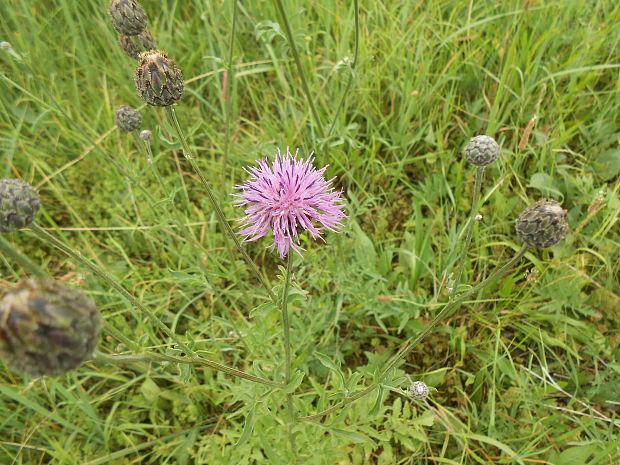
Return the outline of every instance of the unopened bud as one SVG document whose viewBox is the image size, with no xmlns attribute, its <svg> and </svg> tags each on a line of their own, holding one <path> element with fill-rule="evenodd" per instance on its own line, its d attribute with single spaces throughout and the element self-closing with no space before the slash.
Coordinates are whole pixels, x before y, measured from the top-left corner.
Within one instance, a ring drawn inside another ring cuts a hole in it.
<svg viewBox="0 0 620 465">
<path fill-rule="evenodd" d="M 120 131 L 127 132 L 131 132 L 135 131 L 140 128 L 141 122 L 141 115 L 139 111 L 129 106 L 120 106 L 116 111 L 115 116 L 116 124 Z"/>
<path fill-rule="evenodd" d="M 423 400 L 428 396 L 429 392 L 429 388 L 423 381 L 417 381 L 412 383 L 410 387 L 408 392 L 410 396 L 417 400 Z"/>
<path fill-rule="evenodd" d="M 18 287 L 5 295 L 0 301 L 0 356 L 13 371 L 38 377 L 45 375 L 61 375 L 77 367 L 82 363 L 92 357 L 102 326 L 101 317 L 91 298 L 79 290 L 67 287 L 62 283 L 49 279 L 32 279 L 21 282 Z"/>
<path fill-rule="evenodd" d="M 33 187 L 23 181 L 16 179 L 2 179 L 0 182 L 0 232 L 12 232 L 30 225 L 33 221 L 40 208 L 40 201 L 39 196 Z"/>
<path fill-rule="evenodd" d="M 184 88 L 184 83 L 182 73 L 174 61 L 168 58 L 167 53 L 160 51 L 143 52 L 140 56 L 140 62 L 135 71 L 134 77 L 136 88 L 142 99 L 147 103 L 154 106 L 169 106 L 177 102 L 183 94 Z"/>
<path fill-rule="evenodd" d="M 138 35 L 146 29 L 147 23 L 147 17 L 144 10 L 137 0 L 112 0 L 109 7 L 109 12 L 114 28 L 121 34 L 129 36 Z"/>
</svg>

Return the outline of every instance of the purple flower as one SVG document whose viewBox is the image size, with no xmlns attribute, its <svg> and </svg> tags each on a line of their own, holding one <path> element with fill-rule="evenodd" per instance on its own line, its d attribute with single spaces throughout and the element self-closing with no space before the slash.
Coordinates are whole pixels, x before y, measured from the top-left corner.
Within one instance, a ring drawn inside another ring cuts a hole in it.
<svg viewBox="0 0 620 465">
<path fill-rule="evenodd" d="M 242 185 L 235 187 L 242 192 L 236 195 L 236 206 L 245 206 L 246 216 L 239 220 L 246 227 L 237 233 L 244 236 L 244 241 L 252 241 L 267 235 L 272 230 L 274 239 L 271 249 L 277 248 L 281 258 L 285 257 L 291 248 L 301 255 L 298 234 L 308 229 L 313 238 L 322 238 L 321 232 L 325 229 L 338 232 L 342 226 L 341 222 L 346 216 L 343 211 L 345 207 L 341 191 L 335 191 L 331 184 L 333 178 L 327 181 L 322 177 L 327 167 L 317 170 L 311 165 L 314 159 L 311 154 L 307 160 L 297 158 L 297 152 L 294 157 L 287 148 L 286 156 L 282 156 L 279 150 L 275 160 L 271 166 L 266 158 L 258 161 L 258 166 L 246 170 L 252 177 Z"/>
</svg>

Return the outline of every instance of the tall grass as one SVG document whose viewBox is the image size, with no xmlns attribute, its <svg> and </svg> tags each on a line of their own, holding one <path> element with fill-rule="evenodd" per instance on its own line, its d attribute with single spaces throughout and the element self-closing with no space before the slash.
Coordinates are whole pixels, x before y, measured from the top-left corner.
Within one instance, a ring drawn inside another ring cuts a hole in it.
<svg viewBox="0 0 620 465">
<path fill-rule="evenodd" d="M 502 143 L 502 158 L 486 170 L 479 211 L 482 216 L 465 259 L 462 283 L 477 285 L 520 248 L 513 221 L 525 205 L 543 196 L 557 198 L 570 211 L 571 235 L 551 251 L 527 253 L 514 272 L 466 302 L 467 307 L 417 346 L 394 374 L 388 385 L 322 419 L 294 424 L 299 463 L 452 463 L 615 464 L 620 458 L 618 431 L 618 310 L 620 306 L 619 185 L 620 4 L 611 0 L 472 2 L 447 1 L 322 2 L 142 1 L 159 44 L 182 66 L 188 89 L 177 110 L 197 163 L 212 185 L 221 186 L 224 215 L 230 219 L 242 216 L 227 193 L 247 175 L 240 168 L 287 146 L 316 152 L 317 164 L 329 164 L 349 202 L 347 235 L 328 235 L 326 245 L 308 243 L 289 292 L 289 317 L 295 349 L 292 364 L 296 408 L 307 417 L 363 390 L 405 340 L 423 330 L 448 298 L 446 269 L 458 269 L 476 173 L 462 160 L 461 149 L 473 134 L 488 133 Z M 106 13 L 107 1 L 6 1 L 0 4 L 0 35 L 23 60 L 0 50 L 0 177 L 22 177 L 38 187 L 44 202 L 38 223 L 114 277 L 196 353 L 265 379 L 285 371 L 279 311 L 238 253 L 230 252 L 211 206 L 163 112 L 143 109 L 143 128 L 152 130 L 153 157 L 163 180 L 162 186 L 134 140 L 114 130 L 113 114 L 118 105 L 140 106 L 132 81 L 133 62 L 121 52 Z M 127 463 L 293 463 L 286 433 L 286 403 L 265 387 L 200 366 L 139 360 L 122 367 L 92 362 L 65 376 L 31 382 L 0 368 L 0 463 L 122 464 Z M 3 237 L 58 279 L 88 289 L 106 320 L 100 351 L 121 354 L 131 349 L 122 339 L 171 357 L 184 355 L 152 321 L 95 275 L 25 232 Z M 246 249 L 280 292 L 285 283 L 279 260 L 257 242 Z M 397 391 L 408 386 L 408 376 L 432 387 L 429 403 L 415 402 Z M 0 276 L 7 287 L 27 273 L 10 256 L 1 255 Z"/>
</svg>

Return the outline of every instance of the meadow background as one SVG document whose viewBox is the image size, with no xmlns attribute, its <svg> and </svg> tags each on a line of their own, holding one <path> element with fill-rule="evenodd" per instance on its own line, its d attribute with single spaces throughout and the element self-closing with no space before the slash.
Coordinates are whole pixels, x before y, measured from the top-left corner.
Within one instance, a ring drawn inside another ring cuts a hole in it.
<svg viewBox="0 0 620 465">
<path fill-rule="evenodd" d="M 493 135 L 503 147 L 500 160 L 487 169 L 480 222 L 464 269 L 467 283 L 477 283 L 521 246 L 513 222 L 525 206 L 542 197 L 559 199 L 570 214 L 571 234 L 552 250 L 531 252 L 509 276 L 477 296 L 410 354 L 398 372 L 434 387 L 427 406 L 390 390 L 366 397 L 332 416 L 296 427 L 300 464 L 617 464 L 620 460 L 619 412 L 620 206 L 620 3 L 614 0 L 400 1 L 342 1 L 283 1 L 311 99 L 307 96 L 274 1 L 239 2 L 235 34 L 232 38 L 233 0 L 142 0 L 158 45 L 177 61 L 189 83 L 177 110 L 203 170 L 220 193 L 229 219 L 241 217 L 228 193 L 248 175 L 241 168 L 288 146 L 305 155 L 314 150 L 318 165 L 326 164 L 348 201 L 345 233 L 327 236 L 327 244 L 306 242 L 308 250 L 296 263 L 297 299 L 291 310 L 294 368 L 304 373 L 295 405 L 309 413 L 342 399 L 345 388 L 355 393 L 403 342 L 426 325 L 446 298 L 446 268 L 454 264 L 471 201 L 474 172 L 461 158 L 462 147 L 475 134 Z M 141 106 L 133 84 L 133 62 L 122 53 L 107 14 L 108 0 L 5 0 L 0 3 L 0 40 L 9 41 L 16 56 L 0 49 L 0 177 L 19 177 L 38 187 L 44 205 L 37 221 L 110 272 L 181 336 L 212 358 L 247 371 L 281 377 L 283 356 L 280 322 L 238 253 L 230 253 L 204 192 L 184 160 L 177 139 L 162 112 L 145 107 L 142 128 L 153 130 L 153 148 L 167 188 L 161 190 L 133 140 L 115 129 L 112 115 L 119 105 Z M 0 368 L 0 464 L 208 464 L 293 463 L 286 440 L 283 405 L 262 386 L 206 369 L 166 364 L 131 364 L 125 368 L 89 362 L 65 376 L 31 381 Z M 4 236 L 57 278 L 90 292 L 106 320 L 100 346 L 102 353 L 128 351 L 116 335 L 123 335 L 152 350 L 174 353 L 173 344 L 120 296 L 87 271 L 25 231 Z M 247 247 L 275 284 L 281 261 L 259 241 Z M 25 271 L 2 257 L 0 267 L 1 283 L 16 283 Z M 166 197 L 172 190 L 191 237 L 178 226 Z M 356 55 L 356 15 L 360 26 Z"/>
</svg>

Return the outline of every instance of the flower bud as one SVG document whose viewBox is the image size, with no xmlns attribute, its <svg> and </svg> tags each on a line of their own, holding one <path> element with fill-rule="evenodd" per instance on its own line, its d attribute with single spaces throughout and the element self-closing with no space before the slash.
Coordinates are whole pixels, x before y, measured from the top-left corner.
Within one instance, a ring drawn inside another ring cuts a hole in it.
<svg viewBox="0 0 620 465">
<path fill-rule="evenodd" d="M 140 132 L 140 138 L 145 141 L 149 141 L 150 140 L 152 136 L 152 132 L 149 130 L 144 130 Z"/>
<path fill-rule="evenodd" d="M 13 371 L 37 377 L 45 375 L 61 375 L 77 367 L 82 363 L 92 357 L 102 326 L 102 321 L 99 313 L 90 297 L 80 290 L 69 288 L 60 282 L 44 278 L 22 281 L 17 288 L 6 294 L 0 301 L 0 356 Z"/>
<path fill-rule="evenodd" d="M 2 179 L 0 182 L 0 232 L 12 232 L 30 225 L 33 221 L 40 207 L 40 201 L 39 196 L 32 186 L 18 179 Z"/>
<path fill-rule="evenodd" d="M 141 5 L 135 0 L 112 0 L 109 7 L 109 12 L 114 28 L 121 34 L 129 36 L 138 35 L 146 29 L 147 23 L 147 17 L 145 12 Z"/>
<path fill-rule="evenodd" d="M 563 209 L 555 200 L 543 199 L 527 207 L 521 214 L 517 220 L 516 225 L 516 230 L 519 236 L 527 245 L 538 248 L 547 248 L 556 244 L 564 238 L 568 232 L 567 211 Z"/>
<path fill-rule="evenodd" d="M 177 102 L 182 96 L 184 89 L 184 83 L 182 73 L 173 60 L 169 59 L 166 53 L 161 51 L 144 52 L 140 56 L 140 62 L 135 71 L 135 76 L 134 76 L 136 88 L 142 99 L 149 104 L 155 106 L 169 106 Z"/>
<path fill-rule="evenodd" d="M 156 42 L 151 34 L 148 30 L 145 30 L 137 36 L 131 36 L 123 35 L 119 37 L 119 43 L 126 55 L 133 59 L 139 59 L 139 56 L 142 52 L 147 51 L 155 50 L 157 46 Z"/>
<path fill-rule="evenodd" d="M 121 106 L 116 110 L 115 117 L 116 124 L 120 131 L 127 132 L 131 132 L 135 131 L 140 128 L 141 122 L 141 115 L 139 111 L 129 106 Z"/>
<path fill-rule="evenodd" d="M 410 396 L 417 400 L 422 400 L 427 397 L 429 393 L 429 389 L 425 383 L 421 381 L 417 381 L 412 383 L 410 387 L 408 392 Z"/>
<path fill-rule="evenodd" d="M 470 139 L 464 150 L 464 155 L 467 161 L 472 164 L 479 167 L 485 167 L 496 160 L 500 152 L 500 148 L 496 141 L 491 136 L 481 135 Z"/>
</svg>

